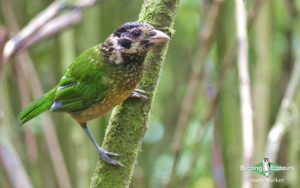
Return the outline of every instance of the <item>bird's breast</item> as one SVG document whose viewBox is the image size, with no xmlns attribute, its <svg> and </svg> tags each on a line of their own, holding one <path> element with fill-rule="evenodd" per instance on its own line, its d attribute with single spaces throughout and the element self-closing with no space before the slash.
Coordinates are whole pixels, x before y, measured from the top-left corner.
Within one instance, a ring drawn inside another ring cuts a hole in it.
<svg viewBox="0 0 300 188">
<path fill-rule="evenodd" d="M 86 122 L 101 116 L 109 111 L 117 105 L 121 103 L 128 98 L 133 91 L 140 82 L 142 77 L 143 67 L 141 66 L 135 66 L 128 69 L 123 68 L 112 70 L 111 75 L 111 84 L 108 90 L 106 91 L 105 98 L 99 102 L 92 105 L 87 109 L 80 112 L 71 114 L 73 118 L 80 122 Z"/>
</svg>

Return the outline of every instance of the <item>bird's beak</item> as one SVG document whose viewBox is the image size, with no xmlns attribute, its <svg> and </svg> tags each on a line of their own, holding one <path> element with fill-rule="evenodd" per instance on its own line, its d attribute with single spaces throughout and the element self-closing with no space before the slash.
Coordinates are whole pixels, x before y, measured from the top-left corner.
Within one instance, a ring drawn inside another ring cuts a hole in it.
<svg viewBox="0 0 300 188">
<path fill-rule="evenodd" d="M 149 40 L 150 43 L 155 43 L 153 44 L 158 43 L 166 42 L 171 39 L 170 38 L 168 35 L 161 31 L 157 30 L 153 30 L 153 32 L 152 30 L 153 36 L 150 37 Z"/>
</svg>

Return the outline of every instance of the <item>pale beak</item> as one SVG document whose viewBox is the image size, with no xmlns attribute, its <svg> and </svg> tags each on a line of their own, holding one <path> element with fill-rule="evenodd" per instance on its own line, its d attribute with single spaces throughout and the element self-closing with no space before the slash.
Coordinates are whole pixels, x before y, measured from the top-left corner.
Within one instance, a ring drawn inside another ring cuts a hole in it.
<svg viewBox="0 0 300 188">
<path fill-rule="evenodd" d="M 161 31 L 157 30 L 154 30 L 151 32 L 153 36 L 150 37 L 149 40 L 150 43 L 159 43 L 166 42 L 171 39 L 170 38 L 168 35 Z"/>
</svg>

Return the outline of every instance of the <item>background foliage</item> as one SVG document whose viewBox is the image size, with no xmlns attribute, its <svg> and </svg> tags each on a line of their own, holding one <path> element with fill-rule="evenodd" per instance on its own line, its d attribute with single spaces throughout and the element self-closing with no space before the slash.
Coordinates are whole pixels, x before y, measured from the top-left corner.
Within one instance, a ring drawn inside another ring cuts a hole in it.
<svg viewBox="0 0 300 188">
<path fill-rule="evenodd" d="M 134 188 L 147 187 L 151 188 L 168 187 L 240 187 L 242 180 L 240 166 L 243 162 L 239 87 L 236 58 L 235 0 L 214 1 L 208 0 L 182 0 L 176 17 L 175 28 L 176 32 L 171 41 L 153 106 L 149 128 L 145 136 L 131 185 Z M 83 10 L 83 19 L 78 25 L 67 29 L 52 37 L 46 39 L 28 49 L 30 59 L 21 55 L 13 58 L 5 65 L 0 78 L 0 138 L 1 152 L 10 156 L 3 148 L 15 151 L 23 166 L 33 187 L 60 187 L 64 185 L 74 187 L 88 187 L 98 159 L 97 154 L 92 145 L 79 126 L 66 114 L 52 113 L 51 117 L 66 168 L 67 177 L 58 178 L 49 153 L 51 147 L 45 139 L 45 126 L 50 126 L 43 119 L 44 115 L 34 119 L 25 127 L 19 127 L 16 117 L 24 105 L 36 98 L 35 91 L 29 86 L 31 82 L 21 70 L 21 63 L 27 62 L 24 70 L 31 70 L 28 62 L 32 62 L 43 91 L 48 91 L 58 82 L 67 66 L 84 50 L 106 39 L 111 32 L 124 22 L 136 20 L 143 2 L 136 0 L 109 0 Z M 281 102 L 289 82 L 294 63 L 299 55 L 299 25 L 297 21 L 300 3 L 294 0 L 271 1 L 265 0 L 246 1 L 248 20 L 249 65 L 254 123 L 254 150 L 253 164 L 261 162 L 265 154 L 267 135 L 277 117 Z M 295 167 L 296 171 L 275 173 L 275 177 L 286 178 L 284 183 L 274 185 L 274 187 L 299 187 L 299 157 L 300 152 L 298 110 L 300 106 L 300 94 L 296 89 L 296 95 L 292 103 L 296 117 L 282 141 L 276 164 Z M 15 0 L 9 1 L 1 0 L 0 24 L 11 30 L 11 23 L 16 21 L 21 29 L 35 16 L 52 2 L 48 0 L 41 1 L 35 0 Z M 102 142 L 110 113 L 98 119 L 90 122 L 90 127 L 98 142 Z M 1 163 L 0 174 L 0 187 L 5 188 L 14 186 Z M 197 83 L 194 91 L 189 90 L 191 83 Z M 14 17 L 8 14 L 9 8 Z M 184 116 L 187 121 L 180 121 Z M 50 135 L 50 141 L 55 138 Z M 253 186 L 260 187 L 259 183 Z M 253 177 L 258 177 L 252 172 Z"/>
</svg>

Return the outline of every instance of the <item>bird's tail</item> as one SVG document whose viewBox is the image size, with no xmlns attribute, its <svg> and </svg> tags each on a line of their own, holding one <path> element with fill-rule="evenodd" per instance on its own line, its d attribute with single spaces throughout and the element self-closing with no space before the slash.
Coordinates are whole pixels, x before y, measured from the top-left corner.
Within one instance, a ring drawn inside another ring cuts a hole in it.
<svg viewBox="0 0 300 188">
<path fill-rule="evenodd" d="M 55 97 L 56 88 L 53 89 L 47 93 L 42 97 L 33 102 L 23 110 L 20 112 L 18 118 L 21 125 L 22 125 L 33 118 L 37 116 L 43 112 L 49 109 L 51 106 Z"/>
</svg>

